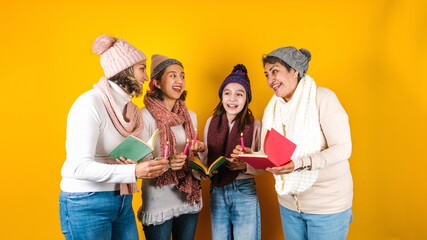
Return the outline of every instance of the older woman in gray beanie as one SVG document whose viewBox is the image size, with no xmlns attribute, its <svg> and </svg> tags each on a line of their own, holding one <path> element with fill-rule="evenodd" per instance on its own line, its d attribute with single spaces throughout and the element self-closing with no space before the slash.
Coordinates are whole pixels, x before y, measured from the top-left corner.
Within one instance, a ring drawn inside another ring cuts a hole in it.
<svg viewBox="0 0 427 240">
<path fill-rule="evenodd" d="M 262 122 L 262 131 L 263 137 L 268 129 L 273 128 L 295 143 L 297 147 L 293 154 L 290 162 L 280 167 L 269 168 L 265 169 L 274 174 L 276 182 L 275 188 L 278 195 L 282 222 L 285 239 L 345 239 L 347 235 L 352 216 L 353 183 L 348 160 L 351 154 L 351 141 L 348 117 L 335 94 L 331 90 L 317 86 L 314 80 L 306 74 L 311 56 L 310 52 L 304 48 L 299 50 L 294 47 L 282 47 L 273 51 L 263 58 L 264 70 L 268 85 L 275 94 L 271 99 L 265 110 Z"/>
</svg>

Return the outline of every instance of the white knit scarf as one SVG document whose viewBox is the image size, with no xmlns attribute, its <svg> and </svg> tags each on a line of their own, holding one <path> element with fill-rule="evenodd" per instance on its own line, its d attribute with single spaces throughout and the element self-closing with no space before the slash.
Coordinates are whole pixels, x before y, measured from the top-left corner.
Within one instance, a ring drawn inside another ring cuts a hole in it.
<svg viewBox="0 0 427 240">
<path fill-rule="evenodd" d="M 312 154 L 321 150 L 321 133 L 318 112 L 316 104 L 316 85 L 313 79 L 306 74 L 300 81 L 290 101 L 286 102 L 283 98 L 274 95 L 271 99 L 265 110 L 262 122 L 263 136 L 267 130 L 273 128 L 285 136 L 298 146 L 290 159 L 295 159 Z M 313 185 L 317 178 L 318 174 L 318 170 L 304 170 L 282 175 L 274 175 L 276 182 L 275 188 L 279 195 L 290 194 L 297 194 L 303 192 Z M 264 137 L 262 140 L 262 146 L 264 146 Z"/>
</svg>

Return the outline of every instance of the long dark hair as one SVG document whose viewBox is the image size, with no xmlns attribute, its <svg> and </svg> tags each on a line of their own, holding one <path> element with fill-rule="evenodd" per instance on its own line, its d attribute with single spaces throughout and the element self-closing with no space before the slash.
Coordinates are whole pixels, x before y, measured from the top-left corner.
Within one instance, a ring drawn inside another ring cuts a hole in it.
<svg viewBox="0 0 427 240">
<path fill-rule="evenodd" d="M 239 112 L 233 120 L 232 122 L 239 120 L 239 123 L 237 127 L 238 131 L 239 132 L 243 132 L 244 129 L 246 125 L 248 125 L 253 124 L 254 120 L 253 114 L 252 113 L 248 106 L 249 104 L 249 96 L 247 92 L 246 93 L 246 101 L 242 111 Z M 220 100 L 213 112 L 213 116 L 220 116 L 227 113 L 223 105 L 222 100 L 222 95 L 220 99 Z"/>
</svg>

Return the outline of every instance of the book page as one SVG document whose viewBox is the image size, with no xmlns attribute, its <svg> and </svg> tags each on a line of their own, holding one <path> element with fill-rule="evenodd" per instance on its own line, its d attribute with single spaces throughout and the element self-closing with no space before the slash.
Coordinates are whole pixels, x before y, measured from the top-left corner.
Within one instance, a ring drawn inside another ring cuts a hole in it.
<svg viewBox="0 0 427 240">
<path fill-rule="evenodd" d="M 157 129 L 156 130 L 147 142 L 146 144 L 153 150 L 154 148 L 155 140 L 156 142 L 157 138 L 159 135 L 161 131 L 162 130 Z"/>
</svg>

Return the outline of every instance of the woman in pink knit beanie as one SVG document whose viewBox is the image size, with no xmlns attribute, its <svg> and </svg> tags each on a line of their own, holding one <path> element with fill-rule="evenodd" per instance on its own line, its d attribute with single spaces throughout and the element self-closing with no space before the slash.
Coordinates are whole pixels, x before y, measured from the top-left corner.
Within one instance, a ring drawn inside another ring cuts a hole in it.
<svg viewBox="0 0 427 240">
<path fill-rule="evenodd" d="M 62 231 L 66 239 L 82 239 L 86 240 L 97 239 L 139 239 L 132 204 L 132 193 L 138 191 L 135 183 L 138 178 L 150 179 L 157 177 L 163 173 L 167 165 L 167 160 L 151 161 L 138 164 L 117 164 L 117 162 L 135 163 L 134 161 L 122 158 L 118 160 L 108 155 L 120 142 L 130 135 L 140 136 L 143 126 L 141 111 L 131 100 L 132 97 L 141 95 L 143 83 L 148 80 L 146 72 L 146 56 L 139 50 L 124 40 L 108 36 L 102 35 L 95 40 L 92 50 L 101 56 L 101 65 L 105 74 L 91 90 L 83 94 L 75 101 L 68 114 L 66 146 L 67 157 L 62 168 L 62 175 L 60 199 L 60 218 Z"/>
</svg>

